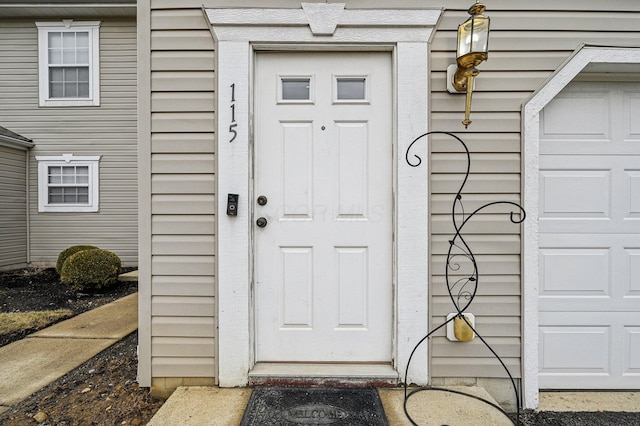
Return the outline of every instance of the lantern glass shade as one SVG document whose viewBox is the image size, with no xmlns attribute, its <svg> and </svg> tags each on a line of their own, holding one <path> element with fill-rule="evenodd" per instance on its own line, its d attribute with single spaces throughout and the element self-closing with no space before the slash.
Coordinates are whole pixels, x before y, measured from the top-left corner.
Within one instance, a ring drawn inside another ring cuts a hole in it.
<svg viewBox="0 0 640 426">
<path fill-rule="evenodd" d="M 457 56 L 458 62 L 466 62 L 463 66 L 475 66 L 487 59 L 489 32 L 489 18 L 482 15 L 475 15 L 458 27 L 458 37 Z"/>
</svg>

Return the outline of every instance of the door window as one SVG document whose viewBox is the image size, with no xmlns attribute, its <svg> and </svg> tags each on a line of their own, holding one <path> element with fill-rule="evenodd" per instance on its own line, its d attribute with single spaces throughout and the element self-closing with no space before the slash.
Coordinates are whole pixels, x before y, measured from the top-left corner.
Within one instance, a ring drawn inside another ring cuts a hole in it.
<svg viewBox="0 0 640 426">
<path fill-rule="evenodd" d="M 348 102 L 349 103 L 368 103 L 368 90 L 367 85 L 368 81 L 366 77 L 362 76 L 334 76 L 334 103 Z"/>
<path fill-rule="evenodd" d="M 312 103 L 313 99 L 313 80 L 311 76 L 279 76 L 278 95 L 278 99 L 279 103 L 287 103 L 291 102 L 298 103 Z"/>
</svg>

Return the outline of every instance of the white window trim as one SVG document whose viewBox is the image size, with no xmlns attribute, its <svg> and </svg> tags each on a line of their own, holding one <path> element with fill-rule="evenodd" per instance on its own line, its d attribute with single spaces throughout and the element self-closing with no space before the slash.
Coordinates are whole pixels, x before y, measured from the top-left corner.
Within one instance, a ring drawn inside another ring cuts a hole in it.
<svg viewBox="0 0 640 426">
<path fill-rule="evenodd" d="M 82 21 L 65 20 L 58 22 L 35 22 L 38 29 L 38 50 L 39 72 L 39 105 L 45 107 L 93 106 L 100 106 L 100 77 L 99 30 L 101 23 L 100 21 Z M 48 33 L 52 31 L 88 31 L 90 51 L 89 94 L 89 98 L 49 98 L 49 91 L 48 37 Z"/>
<path fill-rule="evenodd" d="M 95 212 L 99 211 L 99 161 L 102 156 L 75 156 L 72 154 L 63 154 L 60 156 L 37 156 L 35 157 L 38 162 L 38 212 Z M 82 166 L 88 166 L 89 170 L 89 199 L 87 204 L 48 204 L 48 168 L 51 166 L 69 166 L 67 165 Z"/>
<path fill-rule="evenodd" d="M 236 140 L 231 144 L 223 137 L 218 137 L 218 194 L 237 193 L 244 202 L 250 199 L 251 77 L 252 61 L 256 50 L 376 50 L 393 52 L 395 76 L 394 128 L 395 158 L 395 248 L 394 265 L 395 303 L 394 365 L 399 374 L 403 375 L 413 347 L 428 329 L 428 206 L 427 167 L 415 169 L 405 163 L 404 152 L 413 139 L 428 130 L 428 43 L 442 10 L 424 9 L 345 10 L 343 3 L 303 3 L 300 9 L 204 9 L 217 43 L 218 103 L 226 107 L 231 102 L 229 86 L 235 84 L 235 117 L 239 123 Z M 218 380 L 221 387 L 245 386 L 253 363 L 251 305 L 251 280 L 252 258 L 250 252 L 252 223 L 247 209 L 242 209 L 231 219 L 219 202 L 217 283 L 218 287 Z M 426 384 L 428 380 L 427 345 L 422 345 L 413 356 L 408 378 L 409 383 Z M 227 135 L 229 130 L 229 117 L 221 114 L 218 118 L 218 135 Z M 427 147 L 423 144 L 415 153 L 427 159 Z"/>
</svg>

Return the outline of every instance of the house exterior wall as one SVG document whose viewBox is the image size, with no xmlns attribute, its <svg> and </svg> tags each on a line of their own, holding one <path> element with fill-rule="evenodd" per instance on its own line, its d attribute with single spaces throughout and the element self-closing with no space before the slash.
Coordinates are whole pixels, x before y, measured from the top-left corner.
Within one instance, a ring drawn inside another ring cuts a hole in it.
<svg viewBox="0 0 640 426">
<path fill-rule="evenodd" d="M 100 20 L 100 79 L 101 105 L 94 107 L 38 107 L 38 34 L 35 22 L 60 22 L 61 18 L 36 17 L 26 19 L 14 18 L 0 22 L 0 115 L 3 125 L 33 140 L 35 147 L 29 152 L 30 172 L 29 183 L 30 189 L 30 262 L 52 264 L 60 251 L 74 244 L 90 244 L 113 251 L 128 265 L 137 265 L 137 210 L 136 29 L 135 18 L 114 18 L 84 17 L 78 20 Z M 61 156 L 64 152 L 76 155 L 100 155 L 100 211 L 95 213 L 49 213 L 38 212 L 37 156 Z M 75 16 L 63 16 L 71 20 Z"/>
<path fill-rule="evenodd" d="M 450 95 L 446 89 L 446 68 L 455 58 L 456 27 L 468 17 L 466 10 L 469 2 L 447 2 L 445 12 L 431 47 L 431 129 L 453 130 L 467 142 L 472 153 L 471 176 L 466 188 L 466 210 L 471 211 L 483 203 L 500 200 L 521 203 L 521 131 L 520 113 L 523 102 L 583 43 L 614 45 L 632 45 L 638 43 L 638 26 L 640 22 L 640 5 L 625 1 L 616 1 L 605 4 L 589 4 L 587 12 L 584 5 L 567 1 L 544 1 L 522 4 L 495 0 L 487 3 L 491 26 L 488 61 L 478 67 L 481 72 L 476 80 L 471 117 L 472 123 L 466 132 L 460 123 L 464 109 L 464 95 Z M 510 210 L 505 207 L 491 209 L 471 221 L 467 227 L 465 237 L 476 255 L 480 276 L 477 296 L 468 311 L 476 315 L 477 327 L 484 331 L 483 336 L 501 356 L 515 378 L 521 376 L 521 314 L 523 310 L 521 268 L 521 226 L 510 224 L 508 214 Z M 434 138 L 431 148 L 431 267 L 432 281 L 431 308 L 433 325 L 440 324 L 451 310 L 451 304 L 444 282 L 444 262 L 450 236 L 450 202 L 459 184 L 465 161 L 456 145 L 441 138 Z M 452 344 L 440 333 L 431 340 L 431 377 L 437 380 L 452 377 L 474 377 L 481 371 L 481 377 L 505 377 L 503 369 L 479 341 L 465 345 Z"/>
<path fill-rule="evenodd" d="M 141 206 L 141 217 L 151 217 L 151 226 L 141 234 L 141 245 L 150 248 L 146 260 L 141 260 L 141 284 L 149 294 L 141 302 L 141 376 L 143 386 L 179 384 L 185 378 L 215 378 L 216 361 L 215 324 L 216 305 L 215 248 L 216 214 L 215 123 L 215 47 L 200 8 L 231 7 L 265 7 L 260 1 L 143 0 L 139 2 L 139 37 L 149 45 L 149 56 L 141 77 L 149 79 L 148 106 L 140 109 L 141 127 L 141 171 L 147 167 L 150 196 Z M 467 213 L 492 200 L 521 203 L 522 170 L 520 113 L 522 104 L 582 43 L 629 45 L 637 43 L 640 5 L 622 0 L 590 5 L 588 11 L 578 9 L 583 5 L 569 1 L 543 0 L 533 3 L 491 0 L 486 15 L 491 17 L 490 59 L 479 67 L 481 73 L 476 81 L 471 118 L 473 122 L 465 132 L 463 125 L 464 97 L 446 92 L 446 67 L 454 62 L 457 26 L 469 17 L 466 11 L 473 1 L 403 1 L 403 8 L 446 8 L 431 45 L 430 113 L 430 130 L 454 131 L 468 144 L 472 154 L 471 174 L 463 199 Z M 517 378 L 521 376 L 522 280 L 521 267 L 521 226 L 509 223 L 509 209 L 496 208 L 474 218 L 465 229 L 465 238 L 476 256 L 480 275 L 478 294 L 468 311 L 475 314 L 478 328 Z M 430 169 L 431 259 L 430 307 L 432 327 L 441 324 L 448 313 L 453 312 L 444 281 L 445 257 L 453 231 L 450 218 L 451 202 L 461 182 L 466 163 L 459 146 L 443 136 L 434 136 L 430 145 Z M 435 384 L 449 379 L 467 382 L 469 378 L 505 378 L 504 370 L 478 340 L 466 345 L 448 342 L 442 330 L 431 341 L 429 374 Z M 386 8 L 388 1 L 347 0 L 346 8 Z M 269 1 L 269 7 L 299 7 L 299 2 L 288 0 Z"/>
<path fill-rule="evenodd" d="M 26 196 L 27 150 L 0 145 L 0 248 L 0 270 L 6 270 L 26 266 L 27 258 L 27 211 Z"/>
</svg>

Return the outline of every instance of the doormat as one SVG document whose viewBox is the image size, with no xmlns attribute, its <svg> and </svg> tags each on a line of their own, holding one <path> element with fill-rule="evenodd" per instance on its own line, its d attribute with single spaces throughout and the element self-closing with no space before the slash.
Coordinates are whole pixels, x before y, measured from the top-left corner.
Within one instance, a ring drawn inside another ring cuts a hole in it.
<svg viewBox="0 0 640 426">
<path fill-rule="evenodd" d="M 378 426 L 389 426 L 377 390 L 372 388 L 338 388 L 288 387 L 255 387 L 253 391 L 241 422 L 239 426 L 290 425 Z"/>
</svg>

